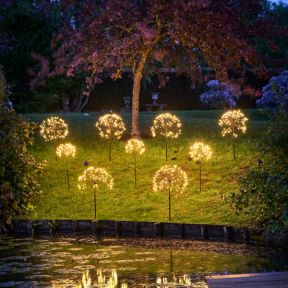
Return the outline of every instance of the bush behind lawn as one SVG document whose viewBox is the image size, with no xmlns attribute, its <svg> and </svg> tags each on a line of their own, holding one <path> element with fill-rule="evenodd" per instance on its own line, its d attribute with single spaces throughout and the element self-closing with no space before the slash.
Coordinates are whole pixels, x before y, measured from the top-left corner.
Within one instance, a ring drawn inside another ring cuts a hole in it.
<svg viewBox="0 0 288 288">
<path fill-rule="evenodd" d="M 92 113 L 87 116 L 75 113 L 58 115 L 68 122 L 70 130 L 68 138 L 62 142 L 70 142 L 77 146 L 76 158 L 70 161 L 70 193 L 67 188 L 65 161 L 55 158 L 55 152 L 56 144 L 45 143 L 39 136 L 32 151 L 36 157 L 42 160 L 47 160 L 47 166 L 41 181 L 42 193 L 31 199 L 36 209 L 31 217 L 39 219 L 93 219 L 93 191 L 88 189 L 83 192 L 77 189 L 77 178 L 85 169 L 84 162 L 88 161 L 90 165 L 105 168 L 114 177 L 114 186 L 111 191 L 102 186 L 97 194 L 98 219 L 130 220 L 139 221 L 167 221 L 168 215 L 168 192 L 152 192 L 152 180 L 154 173 L 165 163 L 165 149 L 163 140 L 148 138 L 152 121 L 159 112 L 141 112 L 140 117 L 140 124 L 146 146 L 145 153 L 137 158 L 138 166 L 138 188 L 134 189 L 133 161 L 132 156 L 125 153 L 124 147 L 126 140 L 113 143 L 112 154 L 112 162 L 108 162 L 108 143 L 98 137 L 95 124 L 100 114 Z M 246 225 L 250 224 L 249 219 L 235 214 L 229 204 L 224 201 L 226 196 L 237 189 L 239 177 L 251 166 L 257 166 L 259 157 L 255 143 L 261 136 L 265 130 L 267 121 L 258 110 L 244 110 L 249 119 L 247 134 L 239 136 L 236 146 L 236 161 L 233 160 L 231 139 L 221 137 L 221 131 L 218 125 L 218 120 L 223 111 L 212 110 L 200 111 L 173 111 L 181 120 L 183 124 L 183 132 L 180 138 L 169 142 L 169 163 L 178 165 L 188 173 L 189 184 L 187 191 L 181 194 L 172 193 L 172 221 L 196 223 Z M 199 166 L 188 159 L 189 146 L 196 141 L 202 141 L 210 145 L 213 151 L 212 160 L 203 163 L 202 193 L 199 193 Z M 25 116 L 34 121 L 39 122 L 53 114 L 33 114 Z M 124 119 L 127 125 L 130 119 L 130 114 L 123 114 Z M 128 132 L 125 138 L 129 137 Z"/>
</svg>

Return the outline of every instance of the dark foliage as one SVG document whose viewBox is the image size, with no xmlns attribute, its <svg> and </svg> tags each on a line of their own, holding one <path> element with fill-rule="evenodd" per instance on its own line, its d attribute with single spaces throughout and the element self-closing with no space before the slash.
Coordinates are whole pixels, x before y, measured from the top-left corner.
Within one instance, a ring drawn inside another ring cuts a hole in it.
<svg viewBox="0 0 288 288">
<path fill-rule="evenodd" d="M 11 99 L 16 107 L 17 111 L 30 111 L 30 102 L 34 96 L 29 87 L 30 77 L 27 71 L 30 68 L 36 67 L 35 60 L 31 57 L 32 53 L 40 53 L 45 56 L 49 56 L 50 52 L 50 43 L 52 35 L 60 24 L 58 16 L 59 12 L 57 9 L 57 0 L 53 4 L 49 5 L 49 9 L 45 9 L 44 5 L 46 1 L 22 0 L 20 1 L 0 1 L 0 62 L 4 67 L 6 79 L 11 89 L 12 96 Z"/>
<path fill-rule="evenodd" d="M 268 129 L 263 139 L 258 145 L 263 156 L 263 167 L 253 168 L 249 169 L 245 176 L 240 179 L 240 190 L 232 194 L 231 199 L 234 206 L 237 211 L 248 215 L 253 219 L 256 224 L 260 224 L 268 227 L 268 235 L 270 240 L 284 244 L 284 240 L 288 241 L 288 162 L 287 154 L 288 152 L 288 113 L 284 111 L 278 111 L 277 115 L 273 116 Z"/>
<path fill-rule="evenodd" d="M 0 216 L 6 223 L 10 223 L 12 217 L 25 213 L 31 206 L 29 202 L 31 195 L 37 190 L 38 186 L 37 178 L 42 169 L 42 164 L 36 161 L 28 149 L 34 140 L 32 136 L 36 124 L 28 123 L 15 113 L 7 110 L 3 105 L 0 105 L 0 188 Z"/>
</svg>

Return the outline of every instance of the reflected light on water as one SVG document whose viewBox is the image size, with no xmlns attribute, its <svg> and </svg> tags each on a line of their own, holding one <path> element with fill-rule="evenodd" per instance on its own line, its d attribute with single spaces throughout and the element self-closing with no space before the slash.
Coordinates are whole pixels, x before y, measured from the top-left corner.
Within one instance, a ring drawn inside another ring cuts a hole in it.
<svg viewBox="0 0 288 288">
<path fill-rule="evenodd" d="M 193 287 L 191 281 L 190 277 L 187 275 L 183 275 L 183 277 L 175 277 L 174 275 L 172 281 L 169 281 L 167 277 L 157 277 L 157 281 L 156 279 L 157 284 L 161 284 L 160 285 L 156 287 L 162 288 L 175 287 L 179 287 L 180 284 L 182 288 L 183 287 Z"/>
<path fill-rule="evenodd" d="M 114 269 L 108 274 L 110 275 L 105 275 L 103 270 L 99 269 L 96 269 L 96 275 L 95 279 L 92 278 L 94 278 L 91 274 L 89 270 L 83 273 L 82 278 L 82 283 L 77 287 L 82 288 L 91 288 L 95 287 L 108 288 L 117 288 L 118 286 L 118 275 L 116 270 Z M 119 288 L 128 288 L 128 287 L 127 283 L 121 283 Z"/>
<path fill-rule="evenodd" d="M 266 247 L 262 249 L 248 246 L 220 244 L 216 243 L 204 243 L 195 248 L 196 250 L 183 249 L 161 248 L 133 246 L 129 241 L 119 245 L 119 240 L 104 239 L 96 240 L 100 242 L 79 243 L 75 241 L 66 239 L 44 239 L 12 238 L 1 236 L 0 241 L 0 287 L 27 288 L 37 287 L 54 288 L 170 288 L 207 288 L 203 276 L 212 274 L 250 273 L 288 270 L 288 261 L 285 253 L 274 252 Z M 228 249 L 231 253 L 223 253 L 223 248 Z"/>
<path fill-rule="evenodd" d="M 89 270 L 83 272 L 81 284 L 77 288 L 92 288 L 96 287 L 107 288 L 118 288 L 116 287 L 125 288 L 132 288 L 134 287 L 129 287 L 127 283 L 125 282 L 119 284 L 117 271 L 114 269 L 109 272 L 105 271 L 105 272 L 101 269 L 96 269 L 95 277 Z M 177 276 L 173 275 L 170 280 L 170 277 L 166 277 L 156 276 L 155 283 L 148 284 L 144 284 L 140 287 L 147 288 L 194 288 L 207 287 L 203 282 L 199 283 L 192 283 L 189 275 Z"/>
<path fill-rule="evenodd" d="M 156 284 L 157 282 L 156 286 L 153 285 L 148 287 L 163 288 L 185 288 L 183 287 L 190 288 L 207 288 L 206 284 L 203 281 L 199 282 L 193 282 L 193 284 L 189 275 L 177 276 L 176 278 L 175 274 L 170 281 L 169 278 L 165 277 L 157 277 Z"/>
</svg>

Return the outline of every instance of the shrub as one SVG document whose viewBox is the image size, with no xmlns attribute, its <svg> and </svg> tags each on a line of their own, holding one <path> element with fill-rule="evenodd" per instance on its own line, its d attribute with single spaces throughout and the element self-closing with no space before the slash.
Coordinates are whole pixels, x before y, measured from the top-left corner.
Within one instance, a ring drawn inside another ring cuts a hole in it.
<svg viewBox="0 0 288 288">
<path fill-rule="evenodd" d="M 273 239 L 274 243 L 278 242 L 283 244 L 288 243 L 288 157 L 287 159 L 288 151 L 288 113 L 284 111 L 277 113 L 271 120 L 269 127 L 262 140 L 259 144 L 259 147 L 263 157 L 263 167 L 253 168 L 249 169 L 245 175 L 240 179 L 240 190 L 231 194 L 232 203 L 237 212 L 248 215 L 256 224 L 264 225 L 267 229 L 267 234 L 268 238 Z"/>
<path fill-rule="evenodd" d="M 267 85 L 263 87 L 262 92 L 263 94 L 261 98 L 256 101 L 256 105 L 263 108 L 274 111 L 280 107 L 280 108 L 284 108 L 286 109 L 288 105 L 288 70 L 284 71 L 279 75 L 275 77 L 272 77 Z"/>
<path fill-rule="evenodd" d="M 5 223 L 10 224 L 12 217 L 25 213 L 31 205 L 30 206 L 29 200 L 32 194 L 38 187 L 37 177 L 42 170 L 43 164 L 36 161 L 28 149 L 33 141 L 33 133 L 35 128 L 35 124 L 26 122 L 19 116 L 15 113 L 5 109 L 4 105 L 0 105 L 0 188 L 0 218 L 4 219 Z"/>
<path fill-rule="evenodd" d="M 239 92 L 236 92 L 236 88 L 231 85 L 226 83 L 221 83 L 220 81 L 216 80 L 211 80 L 206 84 L 209 89 L 210 90 L 206 92 L 201 95 L 200 96 L 200 102 L 212 108 L 218 109 L 229 108 L 234 108 L 236 105 L 236 100 L 238 96 L 240 96 Z"/>
</svg>

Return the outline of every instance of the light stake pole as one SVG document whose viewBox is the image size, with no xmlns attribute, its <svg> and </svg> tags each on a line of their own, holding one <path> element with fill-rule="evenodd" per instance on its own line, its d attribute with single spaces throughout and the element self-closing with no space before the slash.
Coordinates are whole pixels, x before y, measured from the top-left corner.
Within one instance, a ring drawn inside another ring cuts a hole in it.
<svg viewBox="0 0 288 288">
<path fill-rule="evenodd" d="M 70 181 L 69 168 L 68 159 L 71 158 L 75 158 L 76 151 L 76 147 L 70 143 L 63 143 L 65 144 L 60 144 L 56 149 L 56 154 L 59 158 L 63 158 L 65 159 L 66 167 L 66 174 L 68 191 L 70 191 Z"/>
<path fill-rule="evenodd" d="M 198 162 L 199 166 L 199 182 L 200 194 L 202 190 L 202 172 L 201 161 Z"/>
<path fill-rule="evenodd" d="M 153 119 L 153 124 L 151 128 L 152 137 L 160 136 L 165 138 L 165 157 L 166 163 L 168 160 L 168 138 L 170 139 L 174 139 L 178 138 L 181 134 L 181 127 L 182 125 L 180 119 L 175 115 L 173 115 L 169 113 L 164 113 L 155 117 L 154 121 Z"/>
<path fill-rule="evenodd" d="M 162 191 L 165 193 L 169 192 L 168 193 L 168 221 L 171 221 L 171 192 L 180 192 L 180 193 L 184 192 L 188 184 L 187 175 L 181 168 L 176 165 L 167 165 L 167 164 L 163 166 L 154 174 L 153 181 L 153 189 L 155 192 Z M 167 201 L 166 204 L 167 206 Z"/>
<path fill-rule="evenodd" d="M 145 147 L 144 142 L 139 139 L 133 138 L 129 140 L 128 140 L 125 146 L 125 149 L 126 153 L 130 154 L 135 158 L 132 161 L 133 164 L 131 166 L 132 170 L 134 167 L 134 187 L 136 190 L 137 186 L 137 155 L 140 155 L 144 153 L 145 151 Z"/>
<path fill-rule="evenodd" d="M 67 178 L 68 189 L 70 192 L 70 188 L 69 173 L 69 168 L 67 158 L 66 160 L 66 164 Z"/>
<path fill-rule="evenodd" d="M 235 143 L 235 139 L 234 135 L 236 135 L 235 132 L 235 127 L 233 123 L 232 129 L 233 133 L 232 134 L 232 139 L 233 153 L 233 158 L 235 161 L 236 157 L 236 146 L 235 148 L 236 144 Z"/>
<path fill-rule="evenodd" d="M 94 199 L 94 217 L 96 220 L 97 216 L 97 200 L 96 193 L 98 189 L 100 184 L 104 184 L 110 189 L 112 189 L 113 185 L 113 179 L 111 176 L 105 169 L 101 168 L 96 168 L 92 166 L 86 169 L 83 173 L 83 174 L 78 177 L 78 189 L 82 190 L 86 189 L 89 184 L 89 186 L 91 185 L 93 189 Z"/>
<path fill-rule="evenodd" d="M 112 158 L 112 132 L 110 128 L 109 143 L 109 162 L 111 162 Z"/>
<path fill-rule="evenodd" d="M 247 129 L 246 123 L 249 119 L 239 110 L 232 110 L 224 113 L 221 117 L 218 123 L 222 130 L 221 134 L 224 137 L 228 135 L 232 136 L 233 154 L 233 158 L 235 161 L 236 157 L 236 137 L 237 139 L 239 133 L 245 133 Z"/>
<path fill-rule="evenodd" d="M 233 148 L 233 159 L 236 160 L 236 153 L 235 140 L 233 136 L 232 140 Z"/>
<path fill-rule="evenodd" d="M 104 115 L 99 118 L 95 125 L 97 130 L 98 130 L 100 137 L 109 141 L 109 162 L 111 162 L 112 158 L 112 141 L 115 140 L 119 140 L 123 135 L 126 130 L 125 125 L 122 118 L 119 115 L 111 113 L 107 114 Z"/>
<path fill-rule="evenodd" d="M 96 188 L 94 188 L 94 219 L 97 219 L 97 209 L 96 194 Z"/>
<path fill-rule="evenodd" d="M 169 198 L 168 196 L 168 201 L 169 205 L 168 203 L 169 207 L 169 221 L 171 221 L 171 183 L 169 186 L 168 192 Z"/>
<path fill-rule="evenodd" d="M 195 163 L 199 165 L 199 186 L 200 194 L 202 191 L 202 161 L 208 160 L 210 159 L 212 155 L 212 151 L 209 145 L 207 145 L 201 142 L 197 142 L 190 146 L 189 156 L 190 154 L 191 159 L 195 161 Z"/>
<path fill-rule="evenodd" d="M 136 152 L 134 155 L 134 174 L 135 186 L 135 190 L 137 187 L 137 173 L 136 158 Z"/>
<path fill-rule="evenodd" d="M 165 140 L 166 154 L 166 163 L 168 159 L 168 142 L 167 137 L 166 135 Z"/>
</svg>

